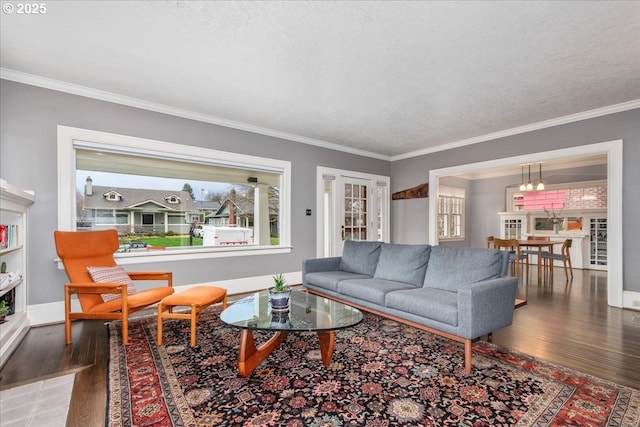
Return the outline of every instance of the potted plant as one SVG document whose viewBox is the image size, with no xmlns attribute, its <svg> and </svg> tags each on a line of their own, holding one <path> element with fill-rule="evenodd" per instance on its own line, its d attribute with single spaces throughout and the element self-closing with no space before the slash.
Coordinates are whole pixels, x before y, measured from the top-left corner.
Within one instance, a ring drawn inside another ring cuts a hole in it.
<svg viewBox="0 0 640 427">
<path fill-rule="evenodd" d="M 289 306 L 289 302 L 291 290 L 287 284 L 284 276 L 283 277 L 282 273 L 273 276 L 274 283 L 274 287 L 269 288 L 269 300 L 273 310 L 288 310 Z"/>
<path fill-rule="evenodd" d="M 5 316 L 9 315 L 9 309 L 6 305 L 5 301 L 3 300 L 4 301 L 0 301 L 0 322 L 2 322 L 5 320 Z"/>
</svg>

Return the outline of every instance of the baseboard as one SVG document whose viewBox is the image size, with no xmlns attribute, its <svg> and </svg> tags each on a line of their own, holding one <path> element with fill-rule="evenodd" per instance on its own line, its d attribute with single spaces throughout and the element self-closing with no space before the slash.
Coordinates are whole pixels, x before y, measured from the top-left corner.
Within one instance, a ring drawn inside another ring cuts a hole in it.
<svg viewBox="0 0 640 427">
<path fill-rule="evenodd" d="M 623 291 L 623 308 L 633 309 L 636 310 L 640 310 L 640 292 L 634 291 Z"/>
<path fill-rule="evenodd" d="M 273 279 L 271 274 L 264 276 L 258 276 L 236 279 L 208 282 L 179 286 L 175 286 L 175 292 L 181 292 L 195 286 L 217 286 L 226 288 L 229 295 L 233 295 L 254 292 L 266 289 L 273 285 Z M 28 317 L 30 326 L 40 326 L 51 324 L 64 322 L 64 300 L 54 302 L 31 305 L 28 306 Z M 289 284 L 298 284 L 302 282 L 302 274 L 300 270 L 296 272 L 283 273 Z M 80 307 L 79 302 L 75 299 L 71 301 L 72 307 L 72 311 L 79 311 Z"/>
</svg>

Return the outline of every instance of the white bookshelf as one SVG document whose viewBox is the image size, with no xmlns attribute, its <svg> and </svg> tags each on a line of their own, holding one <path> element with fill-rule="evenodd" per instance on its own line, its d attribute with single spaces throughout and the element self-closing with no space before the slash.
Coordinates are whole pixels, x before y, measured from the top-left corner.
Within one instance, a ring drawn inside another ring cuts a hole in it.
<svg viewBox="0 0 640 427">
<path fill-rule="evenodd" d="M 4 180 L 0 178 L 0 225 L 7 225 L 12 227 L 12 237 L 7 248 L 0 247 L 0 263 L 5 262 L 7 266 L 7 273 L 14 273 L 13 280 L 0 282 L 0 297 L 7 297 L 12 291 L 14 295 L 15 313 L 6 317 L 6 322 L 0 325 L 0 366 L 1 368 L 26 334 L 29 328 L 29 322 L 27 310 L 27 249 L 26 245 L 27 239 L 27 214 L 29 206 L 35 202 L 35 196 L 33 192 L 20 189 L 9 184 Z"/>
</svg>

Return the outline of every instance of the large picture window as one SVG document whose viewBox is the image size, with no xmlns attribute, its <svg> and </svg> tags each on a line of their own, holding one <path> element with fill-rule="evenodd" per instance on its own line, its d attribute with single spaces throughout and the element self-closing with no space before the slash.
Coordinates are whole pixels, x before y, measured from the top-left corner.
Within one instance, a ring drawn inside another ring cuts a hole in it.
<svg viewBox="0 0 640 427">
<path fill-rule="evenodd" d="M 289 214 L 290 162 L 224 152 L 196 147 L 70 128 L 60 126 L 59 131 L 59 184 L 60 192 L 59 229 L 84 230 L 116 229 L 120 235 L 122 253 L 136 256 L 151 248 L 162 248 L 167 255 L 202 253 L 241 252 L 289 248 Z"/>
</svg>

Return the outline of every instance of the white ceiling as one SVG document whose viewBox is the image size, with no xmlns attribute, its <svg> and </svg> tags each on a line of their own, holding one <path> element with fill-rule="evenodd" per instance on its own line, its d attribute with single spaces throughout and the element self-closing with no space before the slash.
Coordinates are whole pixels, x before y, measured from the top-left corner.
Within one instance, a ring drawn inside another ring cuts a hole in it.
<svg viewBox="0 0 640 427">
<path fill-rule="evenodd" d="M 640 98 L 640 2 L 624 1 L 435 2 L 401 1 L 284 2 L 126 1 L 47 1 L 45 14 L 29 15 L 3 10 L 1 17 L 0 57 L 3 78 L 27 81 L 31 75 L 115 94 L 114 100 L 180 114 L 311 143 L 337 145 L 391 159 L 462 142 L 519 127 L 623 103 L 637 105 Z"/>
</svg>

